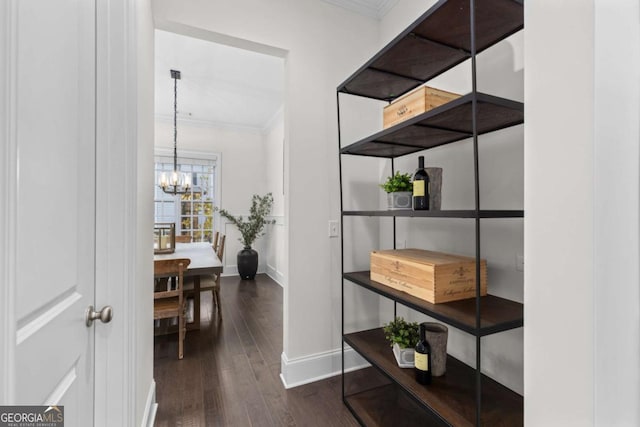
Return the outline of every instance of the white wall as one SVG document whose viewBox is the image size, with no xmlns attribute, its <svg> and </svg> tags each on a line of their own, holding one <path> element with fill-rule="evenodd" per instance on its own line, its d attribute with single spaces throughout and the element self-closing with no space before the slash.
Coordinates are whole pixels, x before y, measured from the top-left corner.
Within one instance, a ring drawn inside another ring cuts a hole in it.
<svg viewBox="0 0 640 427">
<path fill-rule="evenodd" d="M 286 286 L 286 276 L 288 268 L 288 257 L 286 233 L 285 200 L 285 191 L 284 182 L 285 176 L 284 151 L 285 140 L 284 111 L 282 108 L 271 121 L 268 127 L 263 133 L 265 175 L 266 191 L 272 193 L 274 201 L 271 217 L 276 223 L 268 226 L 265 238 L 266 247 L 265 260 L 267 274 L 283 286 Z"/>
<path fill-rule="evenodd" d="M 598 0 L 595 4 L 595 100 L 594 199 L 595 241 L 594 245 L 595 353 L 595 425 L 616 426 L 640 425 L 640 309 L 639 234 L 640 214 L 639 209 L 640 179 L 640 129 L 638 123 L 640 108 L 640 7 L 637 1 L 627 0 L 614 1 Z"/>
<path fill-rule="evenodd" d="M 285 215 L 285 194 L 284 179 L 285 175 L 284 170 L 285 166 L 284 161 L 285 128 L 284 123 L 284 109 L 280 109 L 263 132 L 265 181 L 267 190 L 273 194 L 274 202 L 271 214 L 275 217 L 280 217 Z"/>
<path fill-rule="evenodd" d="M 525 67 L 527 71 L 525 82 L 526 123 L 525 128 L 525 262 L 525 423 L 532 425 L 593 425 L 594 362 L 593 269 L 594 253 L 593 154 L 594 141 L 593 124 L 593 38 L 593 3 L 576 0 L 550 5 L 539 2 L 526 2 L 525 7 Z M 567 31 L 566 23 L 571 21 L 571 31 Z"/>
<path fill-rule="evenodd" d="M 639 140 L 638 118 L 639 30 L 637 1 L 606 1 L 584 2 L 575 0 L 558 3 L 526 2 L 525 9 L 527 36 L 525 43 L 525 94 L 527 117 L 525 128 L 525 205 L 527 217 L 525 228 L 525 252 L 527 265 L 525 276 L 525 422 L 530 425 L 583 426 L 587 425 L 634 426 L 639 424 L 639 364 L 640 356 L 638 268 Z"/>
<path fill-rule="evenodd" d="M 285 208 L 288 218 L 289 273 L 284 299 L 284 359 L 294 363 L 297 359 L 339 348 L 341 335 L 333 326 L 340 319 L 339 280 L 339 266 L 331 262 L 330 242 L 327 236 L 327 220 L 339 218 L 335 100 L 335 87 L 374 51 L 377 38 L 377 24 L 371 20 L 316 0 L 284 1 L 245 0 L 232 2 L 212 2 L 159 0 L 154 3 L 156 26 L 190 26 L 287 51 L 286 62 L 285 136 L 286 141 L 285 162 L 288 166 L 285 179 Z M 289 364 L 283 363 L 283 375 L 286 383 Z"/>
</svg>

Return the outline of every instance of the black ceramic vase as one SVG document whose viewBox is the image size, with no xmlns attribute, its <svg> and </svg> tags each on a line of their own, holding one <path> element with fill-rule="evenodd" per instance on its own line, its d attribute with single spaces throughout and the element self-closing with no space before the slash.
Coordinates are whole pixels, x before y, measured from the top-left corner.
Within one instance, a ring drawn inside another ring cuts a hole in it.
<svg viewBox="0 0 640 427">
<path fill-rule="evenodd" d="M 258 253 L 250 247 L 246 247 L 237 253 L 237 265 L 239 276 L 243 279 L 254 280 L 258 267 Z"/>
</svg>

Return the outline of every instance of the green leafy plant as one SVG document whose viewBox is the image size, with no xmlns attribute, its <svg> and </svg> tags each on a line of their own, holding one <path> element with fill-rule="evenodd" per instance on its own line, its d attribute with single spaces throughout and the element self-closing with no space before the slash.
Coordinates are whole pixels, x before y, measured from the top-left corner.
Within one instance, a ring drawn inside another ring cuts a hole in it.
<svg viewBox="0 0 640 427">
<path fill-rule="evenodd" d="M 231 222 L 237 227 L 241 234 L 240 242 L 247 248 L 250 248 L 253 243 L 256 239 L 264 234 L 264 225 L 275 222 L 265 219 L 271 210 L 273 203 L 273 197 L 271 192 L 264 196 L 260 196 L 255 194 L 252 197 L 252 203 L 248 217 L 245 221 L 242 216 L 234 216 L 224 209 L 215 208 L 220 214 Z"/>
<path fill-rule="evenodd" d="M 398 344 L 401 348 L 414 348 L 419 340 L 419 324 L 416 322 L 407 322 L 403 317 L 396 317 L 395 320 L 384 325 L 383 328 L 385 334 L 385 338 L 390 341 L 390 346 L 393 346 L 394 343 Z"/>
<path fill-rule="evenodd" d="M 380 186 L 385 192 L 390 193 L 395 192 L 412 191 L 411 175 L 408 173 L 401 174 L 400 172 L 396 172 L 395 175 L 389 176 L 386 181 L 382 184 Z"/>
</svg>

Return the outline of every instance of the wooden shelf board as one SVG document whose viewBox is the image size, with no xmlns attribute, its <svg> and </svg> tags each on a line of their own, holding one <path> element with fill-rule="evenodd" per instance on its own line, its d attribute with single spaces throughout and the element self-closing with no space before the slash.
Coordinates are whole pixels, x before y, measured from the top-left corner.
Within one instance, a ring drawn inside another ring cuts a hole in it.
<svg viewBox="0 0 640 427">
<path fill-rule="evenodd" d="M 394 158 L 470 138 L 473 134 L 473 108 L 474 93 L 471 93 L 414 117 L 347 146 L 341 149 L 341 154 Z M 480 135 L 524 123 L 524 104 L 514 101 L 481 93 L 476 93 L 477 105 L 477 130 Z"/>
<path fill-rule="evenodd" d="M 337 87 L 338 91 L 355 95 L 390 101 L 457 65 L 471 56 L 471 38 L 469 0 L 440 0 L 345 81 Z M 476 48 L 477 54 L 523 28 L 524 21 L 522 0 L 482 0 L 475 3 Z"/>
<path fill-rule="evenodd" d="M 344 278 L 356 284 L 425 314 L 473 335 L 483 336 L 512 329 L 523 327 L 523 304 L 495 296 L 489 295 L 480 298 L 481 302 L 481 325 L 479 330 L 476 329 L 475 298 L 437 304 L 433 304 L 370 279 L 370 271 L 362 271 L 358 272 L 343 273 Z"/>
<path fill-rule="evenodd" d="M 426 386 L 416 383 L 412 369 L 403 369 L 398 367 L 388 342 L 384 337 L 384 331 L 381 328 L 344 335 L 344 341 L 416 400 L 424 403 L 429 409 L 453 426 L 474 426 L 476 419 L 476 370 L 449 355 L 445 375 L 433 378 L 431 384 Z M 523 397 L 486 376 L 482 375 L 482 383 L 481 424 L 489 426 L 523 426 Z M 364 409 L 369 411 L 376 406 L 371 396 Z M 369 396 L 376 394 L 369 391 Z"/>
</svg>

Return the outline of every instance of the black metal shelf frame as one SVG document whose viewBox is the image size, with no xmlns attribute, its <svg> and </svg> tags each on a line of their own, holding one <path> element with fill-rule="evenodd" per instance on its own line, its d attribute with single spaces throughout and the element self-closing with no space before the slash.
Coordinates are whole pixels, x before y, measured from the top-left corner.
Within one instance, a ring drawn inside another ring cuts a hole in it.
<svg viewBox="0 0 640 427">
<path fill-rule="evenodd" d="M 524 210 L 481 210 L 477 212 L 474 210 L 434 210 L 418 211 L 402 209 L 396 210 L 371 210 L 343 211 L 341 215 L 346 216 L 382 217 L 407 217 L 440 218 L 463 218 L 474 219 L 478 216 L 485 219 L 490 218 L 524 218 Z"/>
<path fill-rule="evenodd" d="M 493 328 L 482 327 L 482 300 L 480 293 L 480 220 L 486 218 L 523 218 L 523 210 L 480 210 L 478 137 L 482 134 L 524 123 L 524 107 L 522 103 L 477 92 L 476 59 L 479 53 L 523 28 L 523 0 L 440 0 L 353 74 L 337 87 L 336 99 L 338 119 L 339 178 L 340 192 L 341 228 L 344 231 L 344 217 L 349 216 L 392 217 L 394 248 L 396 244 L 396 217 L 467 218 L 475 220 L 476 286 L 475 321 L 463 324 L 405 300 L 400 303 L 419 310 L 476 336 L 476 425 L 481 425 L 482 403 L 481 336 L 523 326 L 520 318 Z M 342 154 L 391 159 L 391 174 L 395 173 L 394 158 L 469 138 L 472 138 L 474 170 L 474 210 L 420 212 L 375 210 L 344 211 Z M 387 101 L 391 101 L 439 75 L 466 60 L 471 62 L 472 91 L 463 97 L 344 147 L 341 140 L 340 105 L 340 93 Z M 341 232 L 341 270 L 343 274 L 341 306 L 343 346 L 342 357 L 342 395 L 346 405 L 344 380 L 345 370 L 344 343 L 345 294 L 344 280 L 349 280 L 383 296 L 394 300 L 394 317 L 398 298 L 344 271 L 344 234 Z"/>
</svg>

